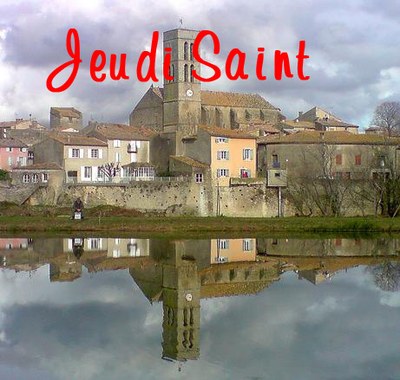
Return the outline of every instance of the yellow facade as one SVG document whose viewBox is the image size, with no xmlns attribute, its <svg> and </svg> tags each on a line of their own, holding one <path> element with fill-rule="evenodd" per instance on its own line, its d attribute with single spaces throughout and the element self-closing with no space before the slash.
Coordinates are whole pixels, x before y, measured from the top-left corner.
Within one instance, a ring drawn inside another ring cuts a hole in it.
<svg viewBox="0 0 400 380">
<path fill-rule="evenodd" d="M 213 179 L 217 181 L 219 186 L 229 186 L 230 178 L 254 178 L 257 176 L 256 169 L 256 139 L 223 137 L 215 136 L 210 136 L 211 140 L 211 163 L 210 167 Z"/>
</svg>

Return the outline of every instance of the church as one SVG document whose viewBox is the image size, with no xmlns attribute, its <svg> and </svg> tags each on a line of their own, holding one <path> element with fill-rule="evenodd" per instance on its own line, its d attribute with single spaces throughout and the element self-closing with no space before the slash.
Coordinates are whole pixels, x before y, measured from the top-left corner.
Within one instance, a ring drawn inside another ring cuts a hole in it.
<svg viewBox="0 0 400 380">
<path fill-rule="evenodd" d="M 163 33 L 163 39 L 164 49 L 168 47 L 172 49 L 171 63 L 169 69 L 169 74 L 175 79 L 171 80 L 164 79 L 163 88 L 151 86 L 134 108 L 129 117 L 130 125 L 148 127 L 156 131 L 165 138 L 175 143 L 170 144 L 169 154 L 179 156 L 184 154 L 182 139 L 196 135 L 198 126 L 213 127 L 230 130 L 246 131 L 252 125 L 275 124 L 284 119 L 280 109 L 272 105 L 258 94 L 252 94 L 202 90 L 200 82 L 195 79 L 192 73 L 194 69 L 200 74 L 200 64 L 193 59 L 193 45 L 198 32 L 194 30 L 179 28 Z"/>
</svg>

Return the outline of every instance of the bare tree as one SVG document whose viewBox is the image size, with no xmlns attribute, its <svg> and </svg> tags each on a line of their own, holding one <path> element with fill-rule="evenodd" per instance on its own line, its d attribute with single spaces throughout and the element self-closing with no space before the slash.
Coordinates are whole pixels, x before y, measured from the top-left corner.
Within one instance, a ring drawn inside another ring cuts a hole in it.
<svg viewBox="0 0 400 380">
<path fill-rule="evenodd" d="M 400 134 L 400 102 L 396 102 L 385 102 L 377 106 L 374 112 L 372 123 L 373 124 L 381 128 L 385 134 L 389 136 L 398 135 Z"/>
<path fill-rule="evenodd" d="M 369 271 L 373 274 L 375 283 L 378 287 L 385 291 L 389 291 L 394 292 L 400 290 L 400 264 L 398 263 L 388 261 L 376 266 L 370 267 Z"/>
</svg>

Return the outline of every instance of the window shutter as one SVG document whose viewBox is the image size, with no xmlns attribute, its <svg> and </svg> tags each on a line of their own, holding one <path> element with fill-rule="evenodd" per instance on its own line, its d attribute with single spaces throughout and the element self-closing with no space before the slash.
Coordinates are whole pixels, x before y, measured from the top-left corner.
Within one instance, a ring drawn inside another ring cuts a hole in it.
<svg viewBox="0 0 400 380">
<path fill-rule="evenodd" d="M 83 148 L 79 149 L 80 151 L 79 159 L 80 158 L 84 158 L 84 149 Z"/>
<path fill-rule="evenodd" d="M 217 151 L 217 159 L 220 160 L 221 158 L 221 151 Z"/>
<path fill-rule="evenodd" d="M 226 159 L 229 160 L 229 151 L 226 151 Z"/>
<path fill-rule="evenodd" d="M 242 157 L 244 161 L 246 158 L 246 149 L 243 149 L 242 153 Z"/>
<path fill-rule="evenodd" d="M 253 160 L 253 149 L 251 149 L 250 152 L 250 159 Z"/>
<path fill-rule="evenodd" d="M 102 159 L 103 157 L 102 153 L 102 149 L 99 149 L 99 159 Z"/>
<path fill-rule="evenodd" d="M 72 148 L 69 148 L 68 151 L 68 157 L 71 158 L 72 158 Z"/>
</svg>

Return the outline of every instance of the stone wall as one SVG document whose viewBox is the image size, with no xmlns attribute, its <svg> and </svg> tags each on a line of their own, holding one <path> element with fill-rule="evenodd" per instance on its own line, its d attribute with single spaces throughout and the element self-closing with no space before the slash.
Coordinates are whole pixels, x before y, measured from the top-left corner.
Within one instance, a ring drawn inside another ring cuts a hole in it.
<svg viewBox="0 0 400 380">
<path fill-rule="evenodd" d="M 204 184 L 198 184 L 189 179 L 184 181 L 166 182 L 159 181 L 139 182 L 128 184 L 123 184 L 67 185 L 61 188 L 54 189 L 50 187 L 38 189 L 29 199 L 30 205 L 51 204 L 69 207 L 78 196 L 82 198 L 87 208 L 102 205 L 110 205 L 134 209 L 144 212 L 155 212 L 170 215 L 182 215 L 215 216 L 219 207 L 219 215 L 234 217 L 273 217 L 278 215 L 278 199 L 275 189 L 265 189 L 265 183 L 248 186 L 241 186 L 212 188 Z M 293 215 L 290 205 L 286 205 L 285 215 Z M 219 205 L 217 201 L 218 193 L 220 198 Z"/>
</svg>

